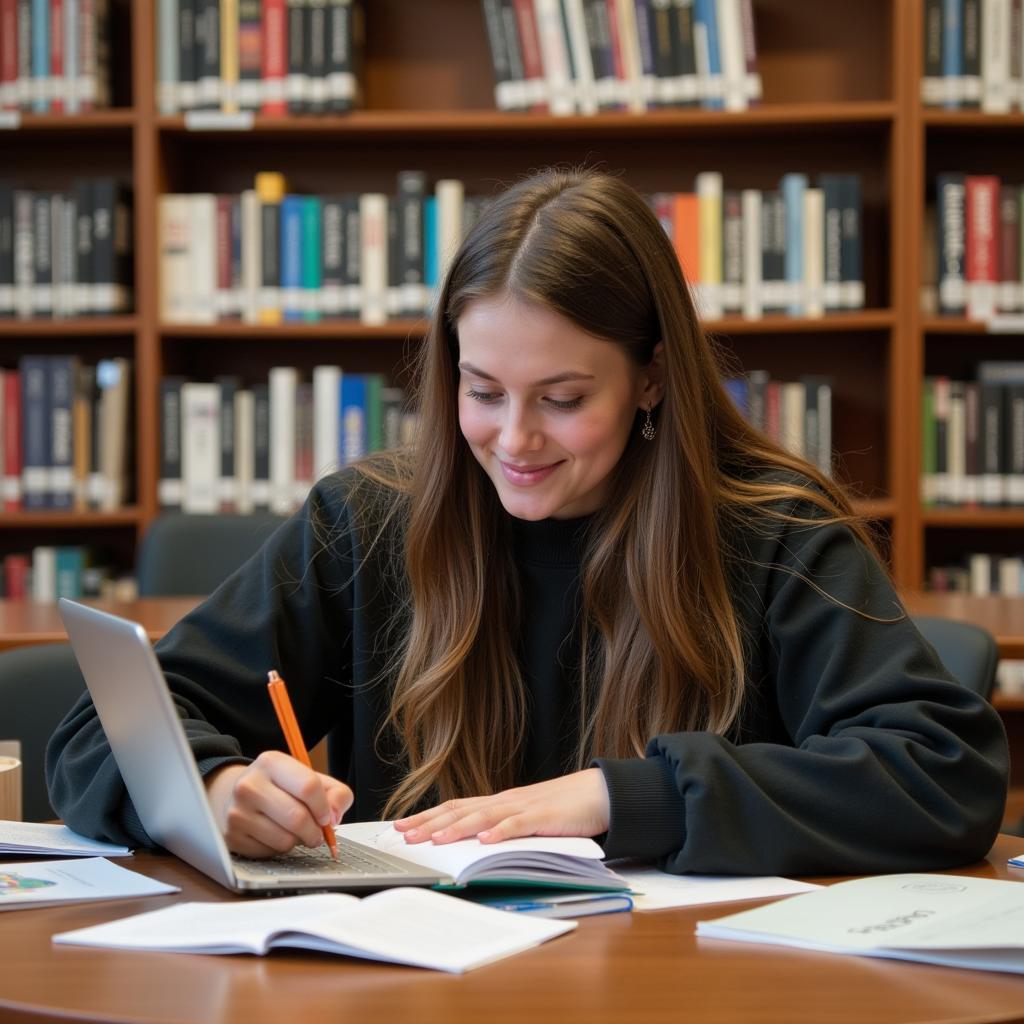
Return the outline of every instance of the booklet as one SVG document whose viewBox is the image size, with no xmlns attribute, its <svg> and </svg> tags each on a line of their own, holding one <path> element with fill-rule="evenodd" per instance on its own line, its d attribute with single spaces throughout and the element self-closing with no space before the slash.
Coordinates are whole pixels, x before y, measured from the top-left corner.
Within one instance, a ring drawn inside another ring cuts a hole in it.
<svg viewBox="0 0 1024 1024">
<path fill-rule="evenodd" d="M 0 820 L 0 853 L 38 855 L 71 856 L 131 856 L 131 850 L 127 847 L 95 840 L 82 836 L 63 825 L 31 822 Z"/>
<path fill-rule="evenodd" d="M 775 898 L 811 891 L 822 887 L 817 884 L 774 876 L 751 876 L 673 875 L 646 865 L 640 867 L 634 862 L 614 863 L 617 873 L 629 883 L 633 892 L 633 905 L 635 910 L 646 911 L 714 903 Z"/>
<path fill-rule="evenodd" d="M 604 864 L 602 849 L 592 839 L 569 837 L 532 837 L 485 844 L 474 838 L 443 845 L 430 843 L 408 844 L 389 822 L 358 822 L 340 825 L 336 831 L 341 836 L 387 852 L 454 878 L 456 887 L 477 884 L 544 886 L 606 891 L 629 890 L 629 884 Z"/>
<path fill-rule="evenodd" d="M 793 946 L 812 950 L 919 961 L 942 965 L 1024 974 L 1024 885 L 1014 881 L 929 874 L 903 874 L 871 877 L 836 884 L 758 908 L 697 924 L 697 936 Z"/>
<path fill-rule="evenodd" d="M 575 928 L 575 922 L 551 921 L 506 913 L 426 889 L 399 887 L 360 898 L 336 892 L 244 901 L 183 903 L 105 924 L 54 935 L 53 943 L 125 949 L 219 954 L 248 953 L 262 955 L 276 948 L 298 948 L 460 973 L 528 949 Z"/>
<path fill-rule="evenodd" d="M 178 892 L 180 889 L 118 866 L 102 858 L 38 862 L 11 862 L 0 864 L 0 911 L 14 910 L 96 900 L 110 900 Z"/>
</svg>

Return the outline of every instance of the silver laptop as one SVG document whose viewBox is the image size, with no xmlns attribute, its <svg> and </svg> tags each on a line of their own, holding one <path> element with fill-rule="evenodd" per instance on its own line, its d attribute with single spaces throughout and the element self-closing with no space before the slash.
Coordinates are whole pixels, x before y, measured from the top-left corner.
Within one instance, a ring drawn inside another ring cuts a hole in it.
<svg viewBox="0 0 1024 1024">
<path fill-rule="evenodd" d="M 137 623 L 61 598 L 59 611 L 132 803 L 150 838 L 222 885 L 236 891 L 369 890 L 400 885 L 426 886 L 453 881 L 426 868 L 338 836 L 339 860 L 333 860 L 326 848 L 295 847 L 290 853 L 265 860 L 252 860 L 231 855 L 215 822 L 200 775 L 161 670 L 144 629 Z"/>
</svg>

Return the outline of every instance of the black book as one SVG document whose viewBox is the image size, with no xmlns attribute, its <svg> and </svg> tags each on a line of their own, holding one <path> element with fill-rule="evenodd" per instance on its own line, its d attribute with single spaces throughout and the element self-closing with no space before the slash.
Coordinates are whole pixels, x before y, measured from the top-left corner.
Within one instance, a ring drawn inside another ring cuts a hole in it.
<svg viewBox="0 0 1024 1024">
<path fill-rule="evenodd" d="M 79 315 L 91 312 L 93 308 L 93 244 L 93 188 L 91 179 L 80 178 L 73 181 L 72 190 L 76 218 L 75 237 L 75 307 Z"/>
<path fill-rule="evenodd" d="M 9 182 L 0 181 L 0 318 L 11 317 L 14 312 L 14 188 Z"/>
<path fill-rule="evenodd" d="M 235 511 L 238 499 L 235 461 L 236 445 L 235 397 L 240 387 L 240 380 L 236 375 L 220 375 L 213 379 L 220 389 L 219 432 L 220 448 L 220 472 L 219 489 L 220 511 L 229 513 Z"/>
<path fill-rule="evenodd" d="M 963 85 L 961 107 L 980 109 L 982 95 L 982 45 L 981 41 L 982 25 L 982 0 L 962 0 L 961 45 L 961 70 Z M 1010 45 L 1007 40 L 1003 45 Z"/>
<path fill-rule="evenodd" d="M 132 215 L 130 190 L 111 177 L 96 178 L 92 184 L 93 212 L 93 243 L 91 280 L 93 287 L 93 311 L 103 314 L 126 312 L 131 306 L 131 227 Z"/>
<path fill-rule="evenodd" d="M 358 195 L 348 194 L 343 197 L 345 238 L 344 245 L 344 288 L 345 300 L 343 306 L 343 316 L 349 318 L 358 318 L 360 314 L 361 300 L 360 284 L 361 280 L 361 226 Z"/>
<path fill-rule="evenodd" d="M 359 104 L 361 92 L 357 73 L 362 43 L 362 10 L 351 0 L 327 0 L 327 110 L 337 113 L 348 111 Z"/>
<path fill-rule="evenodd" d="M 220 0 L 196 0 L 195 23 L 195 66 L 197 81 L 197 109 L 210 110 L 219 109 L 221 104 L 220 71 Z"/>
<path fill-rule="evenodd" d="M 239 88 L 238 92 L 239 108 L 243 110 L 258 110 L 261 105 L 262 59 L 262 0 L 238 0 Z"/>
<path fill-rule="evenodd" d="M 305 19 L 305 56 L 304 61 L 308 95 L 307 111 L 314 113 L 323 113 L 327 107 L 327 54 L 328 48 L 326 0 L 306 0 Z"/>
<path fill-rule="evenodd" d="M 321 290 L 323 306 L 322 311 L 325 318 L 336 318 L 341 316 L 343 309 L 344 266 L 346 237 L 344 227 L 344 207 L 341 198 L 336 196 L 325 196 L 322 201 L 321 260 Z"/>
<path fill-rule="evenodd" d="M 161 509 L 171 511 L 180 510 L 182 502 L 182 428 L 181 389 L 186 379 L 181 376 L 164 376 L 160 382 L 160 417 L 161 433 L 160 464 L 158 486 L 158 503 Z"/>
<path fill-rule="evenodd" d="M 197 4 L 204 0 L 178 0 L 179 24 L 178 40 L 179 54 L 179 105 L 182 110 L 189 110 L 195 108 L 197 100 L 196 21 Z"/>
<path fill-rule="evenodd" d="M 253 442 L 254 452 L 252 497 L 254 509 L 268 509 L 270 504 L 270 414 L 269 389 L 267 383 L 260 383 L 253 386 Z"/>
<path fill-rule="evenodd" d="M 416 317 L 425 314 L 427 301 L 424 279 L 424 238 L 423 207 L 427 186 L 426 174 L 421 171 L 403 171 L 398 174 L 399 238 L 399 279 L 401 286 L 400 314 L 407 317 Z"/>
<path fill-rule="evenodd" d="M 677 105 L 688 106 L 699 106 L 701 102 L 699 92 L 694 31 L 694 13 L 693 0 L 674 0 L 673 8 L 676 45 L 675 54 L 676 65 L 675 70 L 676 81 L 673 95 Z"/>
<path fill-rule="evenodd" d="M 38 192 L 33 197 L 33 315 L 39 317 L 51 317 L 53 312 L 53 276 L 52 215 L 51 194 Z"/>
<path fill-rule="evenodd" d="M 287 0 L 287 30 L 288 70 L 286 88 L 287 104 L 289 113 L 303 113 L 308 109 L 307 102 L 309 93 L 306 66 L 305 32 L 306 24 L 305 14 L 306 6 L 305 0 Z"/>
</svg>

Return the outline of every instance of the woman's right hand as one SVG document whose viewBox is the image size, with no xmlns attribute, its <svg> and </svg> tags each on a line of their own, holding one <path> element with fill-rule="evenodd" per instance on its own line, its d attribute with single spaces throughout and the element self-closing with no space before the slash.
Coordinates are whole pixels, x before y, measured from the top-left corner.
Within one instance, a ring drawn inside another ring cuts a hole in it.
<svg viewBox="0 0 1024 1024">
<path fill-rule="evenodd" d="M 245 857 L 263 858 L 285 853 L 298 843 L 316 848 L 324 841 L 322 827 L 338 825 L 353 801 L 353 793 L 348 786 L 328 775 L 316 772 L 281 751 L 265 751 L 248 765 L 230 764 L 216 770 L 204 780 L 213 813 L 230 850 Z"/>
</svg>

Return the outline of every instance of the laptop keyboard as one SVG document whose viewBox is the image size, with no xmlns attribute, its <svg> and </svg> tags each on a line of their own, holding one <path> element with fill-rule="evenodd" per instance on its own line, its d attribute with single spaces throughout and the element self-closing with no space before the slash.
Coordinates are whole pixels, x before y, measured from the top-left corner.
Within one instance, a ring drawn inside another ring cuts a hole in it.
<svg viewBox="0 0 1024 1024">
<path fill-rule="evenodd" d="M 255 875 L 271 877 L 306 876 L 320 874 L 332 877 L 345 876 L 386 875 L 401 876 L 407 873 L 403 868 L 387 860 L 377 857 L 364 846 L 355 844 L 339 837 L 337 841 L 338 859 L 334 860 L 326 846 L 314 849 L 298 845 L 286 855 L 262 860 L 254 860 L 233 856 L 232 860 L 238 866 Z"/>
</svg>

